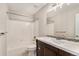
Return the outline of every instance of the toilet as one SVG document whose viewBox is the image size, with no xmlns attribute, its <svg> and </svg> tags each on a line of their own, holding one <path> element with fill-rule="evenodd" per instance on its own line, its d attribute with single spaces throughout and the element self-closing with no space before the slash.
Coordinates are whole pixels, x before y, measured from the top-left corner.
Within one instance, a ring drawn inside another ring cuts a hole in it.
<svg viewBox="0 0 79 59">
<path fill-rule="evenodd" d="M 36 45 L 28 45 L 26 50 L 21 54 L 24 56 L 36 56 Z"/>
</svg>

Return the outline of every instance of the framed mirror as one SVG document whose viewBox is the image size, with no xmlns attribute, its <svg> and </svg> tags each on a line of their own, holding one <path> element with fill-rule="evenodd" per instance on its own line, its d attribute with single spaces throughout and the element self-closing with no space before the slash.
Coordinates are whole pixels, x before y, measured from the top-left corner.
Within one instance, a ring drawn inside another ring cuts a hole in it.
<svg viewBox="0 0 79 59">
<path fill-rule="evenodd" d="M 77 15 L 76 13 L 75 20 L 75 38 L 78 39 L 79 39 L 79 12 Z"/>
</svg>

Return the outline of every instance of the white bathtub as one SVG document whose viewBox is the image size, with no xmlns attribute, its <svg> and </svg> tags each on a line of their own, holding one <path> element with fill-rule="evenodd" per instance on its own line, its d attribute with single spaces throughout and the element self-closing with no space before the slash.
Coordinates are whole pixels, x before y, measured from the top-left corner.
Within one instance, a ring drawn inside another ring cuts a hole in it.
<svg viewBox="0 0 79 59">
<path fill-rule="evenodd" d="M 7 49 L 7 56 L 35 56 L 36 46 L 35 44 L 29 44 L 31 45 L 22 46 L 18 47 L 10 48 Z M 30 53 L 28 53 L 28 48 L 29 50 Z"/>
</svg>

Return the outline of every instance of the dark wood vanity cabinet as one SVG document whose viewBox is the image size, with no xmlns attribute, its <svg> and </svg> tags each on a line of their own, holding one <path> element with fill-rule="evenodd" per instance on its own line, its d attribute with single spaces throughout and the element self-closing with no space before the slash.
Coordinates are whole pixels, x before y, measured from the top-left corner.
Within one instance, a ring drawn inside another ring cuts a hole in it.
<svg viewBox="0 0 79 59">
<path fill-rule="evenodd" d="M 36 47 L 36 52 L 37 56 L 74 56 L 74 55 L 62 50 L 50 45 L 45 43 L 38 40 L 36 40 L 37 48 Z"/>
</svg>

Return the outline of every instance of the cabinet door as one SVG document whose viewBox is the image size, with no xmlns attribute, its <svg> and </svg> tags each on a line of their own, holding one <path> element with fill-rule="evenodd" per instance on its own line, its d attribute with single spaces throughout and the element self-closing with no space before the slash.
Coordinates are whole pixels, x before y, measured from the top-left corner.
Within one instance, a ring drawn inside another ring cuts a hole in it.
<svg viewBox="0 0 79 59">
<path fill-rule="evenodd" d="M 37 53 L 38 51 L 38 56 L 44 56 L 44 49 L 41 45 L 40 47 L 39 45 L 38 49 Z"/>
<path fill-rule="evenodd" d="M 56 52 L 46 47 L 44 47 L 44 56 L 56 56 Z"/>
<path fill-rule="evenodd" d="M 37 49 L 36 47 L 36 52 L 37 56 L 44 56 L 44 50 L 43 43 L 37 40 L 36 39 Z"/>
</svg>

